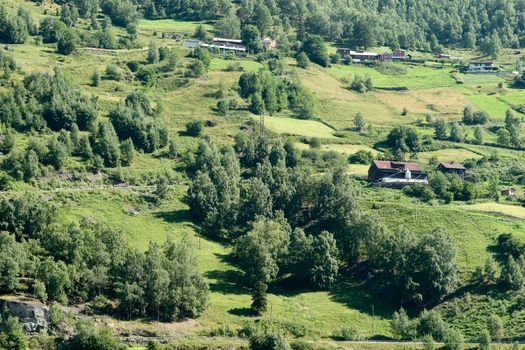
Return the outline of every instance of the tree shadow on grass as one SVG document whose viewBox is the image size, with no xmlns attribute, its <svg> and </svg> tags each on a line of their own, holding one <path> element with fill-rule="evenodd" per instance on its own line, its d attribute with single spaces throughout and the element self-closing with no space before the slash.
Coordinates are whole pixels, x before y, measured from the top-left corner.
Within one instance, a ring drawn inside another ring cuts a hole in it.
<svg viewBox="0 0 525 350">
<path fill-rule="evenodd" d="M 211 291 L 226 294 L 234 294 L 239 295 L 248 293 L 245 283 L 243 271 L 230 268 L 226 270 L 220 270 L 218 269 L 206 272 L 204 276 L 212 280 L 209 284 Z M 231 254 L 225 254 L 215 253 L 214 255 L 223 263 L 230 265 L 235 266 Z"/>
<path fill-rule="evenodd" d="M 330 299 L 335 302 L 342 304 L 352 309 L 371 315 L 373 311 L 375 316 L 379 316 L 385 318 L 389 318 L 396 311 L 392 304 L 386 302 L 386 299 L 377 294 L 369 291 L 364 282 L 355 281 L 349 278 L 342 278 L 329 292 Z"/>
<path fill-rule="evenodd" d="M 161 219 L 168 223 L 191 223 L 192 219 L 189 210 L 185 209 L 178 209 L 180 210 L 168 211 L 162 211 L 154 213 L 155 217 L 156 217 Z"/>
<path fill-rule="evenodd" d="M 247 317 L 253 316 L 252 312 L 250 308 L 234 308 L 229 310 L 228 309 L 228 313 L 232 315 L 238 316 Z"/>
<path fill-rule="evenodd" d="M 209 271 L 205 273 L 205 277 L 213 281 L 209 281 L 209 286 L 211 291 L 225 294 L 234 294 L 239 295 L 248 293 L 244 288 L 243 279 L 242 273 L 236 270 L 230 269 L 228 270 L 215 270 Z"/>
</svg>

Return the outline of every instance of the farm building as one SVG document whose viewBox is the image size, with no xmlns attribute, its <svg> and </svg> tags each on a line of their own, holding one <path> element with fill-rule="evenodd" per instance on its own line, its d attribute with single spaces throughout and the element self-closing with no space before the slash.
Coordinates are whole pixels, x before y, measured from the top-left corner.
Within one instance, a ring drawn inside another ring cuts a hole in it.
<svg viewBox="0 0 525 350">
<path fill-rule="evenodd" d="M 501 191 L 501 195 L 509 197 L 513 197 L 516 196 L 516 189 L 512 188 L 508 188 Z"/>
<path fill-rule="evenodd" d="M 379 54 L 372 52 L 360 51 L 356 51 L 346 48 L 338 48 L 337 51 L 341 57 L 343 61 L 348 61 L 350 60 L 357 63 L 362 62 L 387 61 L 404 60 L 409 59 L 412 57 L 406 54 L 405 50 L 397 49 L 391 53 L 387 53 Z"/>
<path fill-rule="evenodd" d="M 384 61 L 398 61 L 410 59 L 412 58 L 411 56 L 406 54 L 404 50 L 398 49 L 390 53 L 387 52 L 380 55 L 379 60 Z"/>
<path fill-rule="evenodd" d="M 195 49 L 201 47 L 207 48 L 211 51 L 216 51 L 222 54 L 232 53 L 238 55 L 244 54 L 246 51 L 245 47 L 242 44 L 242 40 L 218 38 L 214 38 L 211 42 L 205 42 L 195 39 L 185 39 L 182 45 L 183 48 Z"/>
<path fill-rule="evenodd" d="M 343 61 L 347 61 L 351 60 L 353 62 L 364 62 L 377 61 L 380 57 L 380 55 L 376 53 L 370 52 L 360 51 L 356 51 L 346 48 L 338 48 L 337 51 Z"/>
<path fill-rule="evenodd" d="M 232 53 L 238 55 L 246 53 L 246 49 L 242 42 L 243 41 L 239 39 L 217 38 L 213 38 L 211 42 L 205 42 L 195 39 L 185 39 L 182 45 L 183 48 L 188 48 L 192 49 L 200 47 L 204 47 L 209 49 L 211 51 L 216 51 L 222 54 Z M 267 37 L 268 38 L 261 39 L 261 43 L 265 49 L 269 50 L 277 46 L 277 42 L 271 38 Z"/>
<path fill-rule="evenodd" d="M 446 54 L 438 54 L 440 55 L 436 55 L 436 59 L 443 60 L 456 60 L 460 61 L 463 60 L 463 57 L 453 56 Z"/>
<path fill-rule="evenodd" d="M 400 187 L 416 184 L 428 184 L 428 176 L 421 168 L 419 164 L 411 162 L 385 161 L 373 161 L 368 171 L 368 180 L 379 186 Z"/>
<path fill-rule="evenodd" d="M 499 68 L 497 66 L 496 67 L 492 61 L 472 61 L 469 63 L 468 70 L 470 72 L 491 72 L 498 71 Z"/>
<path fill-rule="evenodd" d="M 450 163 L 440 163 L 437 168 L 438 171 L 448 174 L 454 174 L 458 175 L 461 179 L 464 179 L 466 175 L 466 169 L 463 164 L 452 162 Z"/>
<path fill-rule="evenodd" d="M 196 39 L 185 39 L 183 42 L 182 47 L 185 48 L 190 49 L 194 49 L 199 47 L 203 44 L 205 44 L 201 41 Z"/>
</svg>

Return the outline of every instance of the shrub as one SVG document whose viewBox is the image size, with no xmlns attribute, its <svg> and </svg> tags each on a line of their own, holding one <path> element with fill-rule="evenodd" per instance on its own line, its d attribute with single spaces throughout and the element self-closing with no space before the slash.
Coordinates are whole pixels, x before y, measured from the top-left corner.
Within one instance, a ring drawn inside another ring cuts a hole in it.
<svg viewBox="0 0 525 350">
<path fill-rule="evenodd" d="M 438 312 L 434 311 L 430 311 L 424 310 L 421 314 L 419 318 L 419 323 L 417 329 L 417 333 L 421 336 L 430 335 L 434 339 L 438 341 L 443 341 L 446 331 L 446 325 L 441 316 Z"/>
<path fill-rule="evenodd" d="M 464 339 L 463 335 L 460 331 L 453 329 L 452 329 L 447 332 L 446 333 L 444 338 L 445 348 L 447 350 L 459 350 L 463 349 L 464 345 Z"/>
<path fill-rule="evenodd" d="M 76 48 L 78 42 L 78 38 L 75 32 L 71 29 L 67 29 L 62 32 L 59 37 L 57 43 L 57 51 L 59 54 L 68 55 L 72 53 L 73 53 Z"/>
<path fill-rule="evenodd" d="M 250 347 L 251 350 L 289 350 L 290 346 L 289 345 L 284 337 L 278 334 L 272 333 L 267 333 L 263 334 L 258 334 L 251 337 L 249 341 Z"/>
<path fill-rule="evenodd" d="M 488 330 L 485 330 L 481 332 L 478 339 L 479 345 L 479 350 L 490 350 L 491 344 L 491 338 L 490 334 Z"/>
<path fill-rule="evenodd" d="M 369 164 L 374 160 L 374 156 L 373 155 L 370 151 L 360 150 L 359 151 L 349 156 L 348 161 L 352 164 Z"/>
<path fill-rule="evenodd" d="M 200 120 L 192 120 L 186 124 L 186 133 L 187 135 L 195 137 L 200 136 L 203 130 L 203 122 Z"/>
<path fill-rule="evenodd" d="M 354 326 L 350 326 L 348 327 L 342 328 L 336 335 L 337 338 L 341 340 L 348 341 L 355 341 L 362 340 L 363 338 L 359 330 Z"/>
<path fill-rule="evenodd" d="M 309 141 L 309 144 L 312 149 L 320 149 L 322 145 L 322 143 L 320 139 L 316 137 L 312 137 Z"/>
<path fill-rule="evenodd" d="M 407 314 L 402 307 L 399 312 L 395 312 L 392 318 L 391 325 L 393 333 L 400 339 L 407 340 L 414 339 L 416 335 L 416 324 L 409 318 Z"/>
<path fill-rule="evenodd" d="M 310 62 L 306 53 L 302 52 L 298 54 L 296 58 L 297 64 L 300 68 L 306 69 L 309 66 Z"/>
<path fill-rule="evenodd" d="M 350 86 L 350 89 L 357 92 L 362 93 L 368 92 L 373 90 L 373 83 L 371 77 L 367 75 L 363 77 L 363 76 L 356 74 Z"/>
<path fill-rule="evenodd" d="M 107 79 L 112 80 L 118 81 L 122 80 L 123 76 L 123 74 L 122 70 L 118 66 L 114 64 L 111 64 L 106 67 L 105 76 Z"/>
<path fill-rule="evenodd" d="M 153 85 L 155 82 L 157 77 L 156 72 L 155 70 L 149 67 L 145 67 L 141 66 L 138 70 L 135 75 L 138 80 L 144 83 L 149 86 Z"/>
<path fill-rule="evenodd" d="M 131 60 L 133 61 L 128 61 L 126 64 L 129 69 L 133 72 L 137 72 L 140 66 L 140 62 L 136 60 Z"/>
</svg>

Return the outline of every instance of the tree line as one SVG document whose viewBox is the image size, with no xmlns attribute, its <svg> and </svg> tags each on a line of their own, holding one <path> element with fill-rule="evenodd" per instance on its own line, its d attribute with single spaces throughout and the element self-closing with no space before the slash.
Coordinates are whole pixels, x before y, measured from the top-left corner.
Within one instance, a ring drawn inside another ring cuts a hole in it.
<svg viewBox="0 0 525 350">
<path fill-rule="evenodd" d="M 387 1 L 364 1 L 360 0 L 344 1 L 292 0 L 264 1 L 245 0 L 238 2 L 223 0 L 187 0 L 182 2 L 165 0 L 136 1 L 136 5 L 146 18 L 168 18 L 173 16 L 184 19 L 210 20 L 225 19 L 221 26 L 226 28 L 240 26 L 255 25 L 262 35 L 271 34 L 276 37 L 292 28 L 296 29 L 299 40 L 303 40 L 306 33 L 320 35 L 329 40 L 345 43 L 357 47 L 384 46 L 432 50 L 437 50 L 444 45 L 470 48 L 479 47 L 485 50 L 490 50 L 490 46 L 518 47 L 523 46 L 525 23 L 520 15 L 525 7 L 522 0 L 482 2 L 463 0 L 452 3 L 445 3 L 428 0 L 408 1 L 403 0 Z"/>
</svg>

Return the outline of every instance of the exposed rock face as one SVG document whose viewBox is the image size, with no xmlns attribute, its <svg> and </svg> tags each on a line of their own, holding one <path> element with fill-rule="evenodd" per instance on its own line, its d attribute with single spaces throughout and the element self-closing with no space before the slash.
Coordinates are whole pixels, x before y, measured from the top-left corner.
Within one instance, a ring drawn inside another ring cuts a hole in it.
<svg viewBox="0 0 525 350">
<path fill-rule="evenodd" d="M 50 308 L 44 305 L 37 303 L 33 303 L 15 300 L 4 300 L 0 299 L 0 309 L 5 309 L 13 316 L 18 317 L 19 321 L 22 325 L 25 332 L 30 333 L 47 332 L 50 320 Z"/>
</svg>

